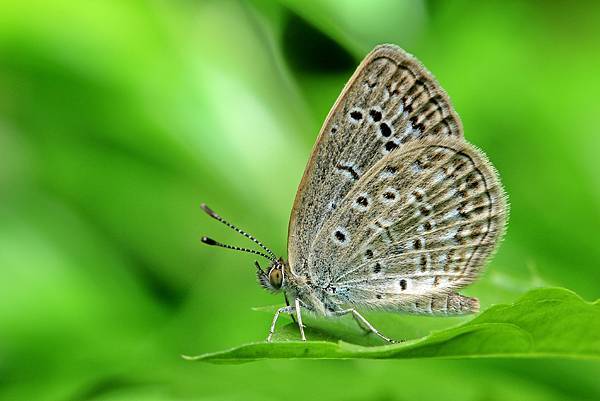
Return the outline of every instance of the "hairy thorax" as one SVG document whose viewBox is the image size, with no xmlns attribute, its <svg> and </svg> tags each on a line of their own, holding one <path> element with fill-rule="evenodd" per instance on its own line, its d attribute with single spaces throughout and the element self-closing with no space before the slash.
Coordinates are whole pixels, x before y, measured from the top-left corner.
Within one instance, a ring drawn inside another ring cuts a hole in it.
<svg viewBox="0 0 600 401">
<path fill-rule="evenodd" d="M 305 308 L 316 314 L 329 316 L 334 315 L 338 312 L 343 310 L 343 299 L 336 296 L 336 289 L 330 286 L 321 286 L 314 282 L 307 273 L 301 274 L 295 274 L 286 263 L 286 278 L 284 290 L 291 298 L 299 298 Z"/>
</svg>

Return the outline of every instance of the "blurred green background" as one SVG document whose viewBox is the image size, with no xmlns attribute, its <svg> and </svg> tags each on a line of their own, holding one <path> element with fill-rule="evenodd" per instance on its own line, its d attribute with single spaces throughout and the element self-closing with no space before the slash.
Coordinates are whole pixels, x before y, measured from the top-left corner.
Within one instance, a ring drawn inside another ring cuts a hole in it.
<svg viewBox="0 0 600 401">
<path fill-rule="evenodd" d="M 247 245 L 245 240 L 206 217 L 198 207 L 203 201 L 284 255 L 289 211 L 308 156 L 323 119 L 360 59 L 378 43 L 396 43 L 420 58 L 446 88 L 462 118 L 467 139 L 484 149 L 500 172 L 513 206 L 507 237 L 481 281 L 466 292 L 481 298 L 483 308 L 497 302 L 510 302 L 532 287 L 551 285 L 572 289 L 589 301 L 600 297 L 600 128 L 600 2 L 535 1 L 309 1 L 305 0 L 205 1 L 24 1 L 4 0 L 0 4 L 0 398 L 8 400 L 364 400 L 519 400 L 600 399 L 600 364 L 592 361 L 532 360 L 273 361 L 234 366 L 217 366 L 183 361 L 179 355 L 215 351 L 265 337 L 271 316 L 252 311 L 250 307 L 282 302 L 256 286 L 252 256 L 203 247 L 198 240 L 204 233 L 233 244 Z M 374 322 L 411 337 L 463 321 L 370 314 Z"/>
</svg>

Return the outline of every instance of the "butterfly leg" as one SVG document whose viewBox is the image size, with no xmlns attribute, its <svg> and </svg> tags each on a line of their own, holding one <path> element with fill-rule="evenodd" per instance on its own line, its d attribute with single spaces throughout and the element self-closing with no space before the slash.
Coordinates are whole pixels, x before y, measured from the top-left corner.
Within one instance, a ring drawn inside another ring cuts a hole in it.
<svg viewBox="0 0 600 401">
<path fill-rule="evenodd" d="M 287 295 L 284 291 L 284 297 L 286 304 L 286 306 L 290 306 L 289 299 L 288 301 Z M 296 319 L 293 314 L 292 316 L 291 314 L 291 317 L 294 323 L 296 323 Z"/>
<path fill-rule="evenodd" d="M 297 320 L 297 322 L 301 335 L 301 337 L 302 341 L 306 341 L 306 339 L 304 331 L 304 326 L 302 322 L 301 309 L 300 301 L 297 297 L 295 300 L 295 308 Z"/>
<path fill-rule="evenodd" d="M 391 343 L 397 343 L 398 341 L 389 338 L 382 334 L 369 322 L 357 311 L 354 309 L 348 309 L 337 312 L 337 314 L 341 316 L 346 314 L 351 313 L 354 319 L 361 328 L 366 329 L 366 331 L 371 332 L 375 334 L 384 340 Z"/>
<path fill-rule="evenodd" d="M 271 327 L 270 328 L 269 334 L 267 338 L 267 342 L 271 342 L 273 334 L 274 334 L 276 323 L 281 313 L 290 313 L 290 314 L 294 312 L 295 308 L 294 306 L 285 306 L 287 307 L 282 307 L 277 310 L 274 316 Z"/>
</svg>

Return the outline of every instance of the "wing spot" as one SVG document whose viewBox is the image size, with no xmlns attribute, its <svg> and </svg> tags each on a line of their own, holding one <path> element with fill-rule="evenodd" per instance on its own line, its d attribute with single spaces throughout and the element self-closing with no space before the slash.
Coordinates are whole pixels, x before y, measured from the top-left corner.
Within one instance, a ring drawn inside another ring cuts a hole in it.
<svg viewBox="0 0 600 401">
<path fill-rule="evenodd" d="M 350 178 L 354 180 L 358 180 L 360 176 L 359 174 L 354 167 L 354 163 L 337 163 L 335 167 L 339 171 L 346 175 Z"/>
<path fill-rule="evenodd" d="M 366 194 L 362 194 L 356 198 L 354 206 L 357 210 L 363 211 L 367 210 L 370 204 L 370 202 L 369 198 Z"/>
<path fill-rule="evenodd" d="M 399 282 L 400 287 L 402 291 L 406 290 L 407 286 L 407 281 L 405 279 L 401 279 Z"/>
<path fill-rule="evenodd" d="M 475 208 L 472 211 L 474 214 L 479 215 L 483 213 L 486 209 L 486 207 L 484 206 L 479 206 Z"/>
<path fill-rule="evenodd" d="M 387 187 L 381 195 L 381 202 L 388 205 L 397 202 L 399 198 L 399 192 L 395 189 L 391 187 Z"/>
<path fill-rule="evenodd" d="M 473 181 L 468 184 L 468 188 L 473 190 L 478 188 L 480 186 L 481 182 L 479 181 Z"/>
<path fill-rule="evenodd" d="M 411 168 L 414 173 L 421 173 L 425 168 L 422 161 L 418 159 L 412 164 Z"/>
<path fill-rule="evenodd" d="M 363 115 L 361 111 L 357 110 L 352 110 L 354 111 L 351 111 L 349 115 L 350 115 L 351 119 L 355 120 L 356 121 L 360 121 L 363 117 Z"/>
<path fill-rule="evenodd" d="M 398 170 L 398 168 L 394 166 L 386 166 L 380 173 L 380 178 L 384 179 L 392 177 L 397 174 Z"/>
<path fill-rule="evenodd" d="M 373 89 L 378 83 L 377 81 L 373 81 L 365 80 L 364 83 L 369 89 Z"/>
<path fill-rule="evenodd" d="M 392 130 L 388 124 L 384 122 L 383 121 L 380 125 L 380 131 L 382 136 L 388 138 L 386 137 L 390 137 L 392 134 Z"/>
<path fill-rule="evenodd" d="M 414 117 L 409 120 L 409 121 L 412 126 L 413 130 L 419 131 L 422 132 L 424 127 L 422 124 L 418 123 L 417 124 L 417 119 Z"/>
<path fill-rule="evenodd" d="M 386 85 L 386 89 L 389 97 L 396 96 L 400 94 L 400 91 L 397 89 L 395 84 L 391 85 Z M 392 87 L 393 85 L 393 89 Z"/>
<path fill-rule="evenodd" d="M 432 206 L 427 204 L 426 205 L 422 205 L 419 209 L 420 214 L 423 216 L 428 216 L 431 214 L 432 210 Z"/>
<path fill-rule="evenodd" d="M 369 259 L 373 258 L 374 255 L 372 250 L 371 249 L 367 249 L 365 252 L 365 256 L 368 260 Z"/>
<path fill-rule="evenodd" d="M 421 202 L 424 200 L 425 196 L 425 192 L 424 190 L 420 188 L 416 188 L 412 193 L 412 194 L 414 198 L 417 202 Z"/>
<path fill-rule="evenodd" d="M 389 141 L 385 143 L 384 148 L 387 153 L 388 153 L 394 150 L 399 147 L 399 146 L 400 145 L 393 141 Z"/>
<path fill-rule="evenodd" d="M 342 246 L 346 246 L 349 242 L 350 241 L 350 237 L 346 229 L 342 227 L 338 227 L 333 233 L 332 238 L 334 242 L 335 243 Z"/>
<path fill-rule="evenodd" d="M 374 265 L 373 272 L 376 273 L 380 273 L 382 269 L 382 267 L 380 263 L 378 262 Z"/>
<path fill-rule="evenodd" d="M 382 115 L 381 111 L 375 109 L 371 109 L 369 112 L 369 114 L 371 118 L 374 122 L 378 122 L 382 119 Z"/>
</svg>

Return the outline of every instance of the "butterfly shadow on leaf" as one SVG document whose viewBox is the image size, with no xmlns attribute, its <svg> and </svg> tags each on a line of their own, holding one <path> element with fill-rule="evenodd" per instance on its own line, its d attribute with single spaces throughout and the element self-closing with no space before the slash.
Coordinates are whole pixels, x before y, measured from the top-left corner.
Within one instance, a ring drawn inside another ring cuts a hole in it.
<svg viewBox="0 0 600 401">
<path fill-rule="evenodd" d="M 333 342 L 342 341 L 353 344 L 365 346 L 374 346 L 387 345 L 388 343 L 374 335 L 364 332 L 360 328 L 352 329 L 340 324 L 332 327 L 331 325 L 316 325 L 312 324 L 305 327 L 305 334 L 308 341 L 322 341 Z M 279 327 L 273 339 L 274 342 L 293 341 L 298 341 L 300 338 L 298 327 L 296 323 L 292 322 Z"/>
<path fill-rule="evenodd" d="M 364 346 L 373 346 L 390 345 L 375 335 L 362 329 L 349 315 L 333 319 L 323 319 L 305 312 L 303 319 L 307 341 L 321 341 L 334 342 L 343 341 L 347 343 Z M 375 313 L 375 315 L 369 314 L 369 319 L 373 318 L 377 326 L 382 330 L 384 334 L 399 342 L 403 340 L 410 341 L 426 336 L 433 331 L 441 330 L 460 325 L 466 323 L 472 317 L 454 317 L 442 319 L 422 316 L 409 316 L 386 313 Z M 282 315 L 280 322 L 275 331 L 273 342 L 300 341 L 300 333 L 296 322 L 292 322 L 290 315 Z M 251 308 L 255 311 L 271 314 L 277 310 L 278 305 L 271 305 Z M 284 323 L 287 319 L 288 323 Z"/>
</svg>

